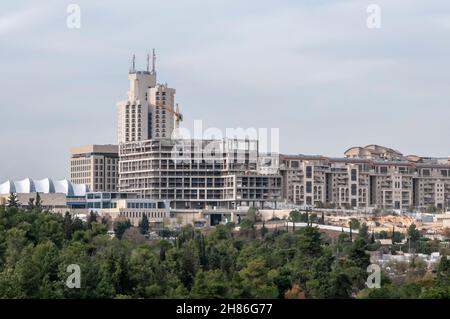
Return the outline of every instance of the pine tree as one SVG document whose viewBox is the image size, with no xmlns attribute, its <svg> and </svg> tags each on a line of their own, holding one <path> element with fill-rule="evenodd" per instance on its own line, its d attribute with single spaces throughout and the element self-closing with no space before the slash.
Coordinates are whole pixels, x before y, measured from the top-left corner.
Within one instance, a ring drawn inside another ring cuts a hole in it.
<svg viewBox="0 0 450 319">
<path fill-rule="evenodd" d="M 10 193 L 10 195 L 8 199 L 8 207 L 17 207 L 19 206 L 19 202 L 18 199 L 17 194 L 13 193 Z"/>
</svg>

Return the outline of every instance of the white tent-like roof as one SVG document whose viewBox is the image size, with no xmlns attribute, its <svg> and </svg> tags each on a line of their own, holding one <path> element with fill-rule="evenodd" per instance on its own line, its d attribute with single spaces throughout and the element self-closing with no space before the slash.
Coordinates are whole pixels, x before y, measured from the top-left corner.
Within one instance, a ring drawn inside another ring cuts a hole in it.
<svg viewBox="0 0 450 319">
<path fill-rule="evenodd" d="M 67 180 L 54 181 L 51 179 L 47 178 L 40 180 L 34 180 L 30 178 L 28 178 L 18 181 L 9 180 L 5 182 L 0 184 L 0 194 L 19 193 L 33 193 L 37 192 L 47 194 L 58 193 L 62 193 L 69 197 L 81 197 L 85 196 L 89 189 L 87 185 L 83 184 L 74 184 Z"/>
</svg>

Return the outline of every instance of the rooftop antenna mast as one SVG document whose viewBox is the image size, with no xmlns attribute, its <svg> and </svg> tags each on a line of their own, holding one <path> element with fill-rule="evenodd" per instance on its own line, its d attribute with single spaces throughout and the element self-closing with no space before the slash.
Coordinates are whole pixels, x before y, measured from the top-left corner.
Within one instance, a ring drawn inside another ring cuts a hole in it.
<svg viewBox="0 0 450 319">
<path fill-rule="evenodd" d="M 153 47 L 152 52 L 152 74 L 156 74 L 155 66 L 156 58 L 155 50 Z"/>
<path fill-rule="evenodd" d="M 135 54 L 133 54 L 132 61 L 132 67 L 131 72 L 134 73 L 135 71 Z"/>
<path fill-rule="evenodd" d="M 149 62 L 150 56 L 151 55 L 147 54 L 147 72 L 149 72 Z"/>
</svg>

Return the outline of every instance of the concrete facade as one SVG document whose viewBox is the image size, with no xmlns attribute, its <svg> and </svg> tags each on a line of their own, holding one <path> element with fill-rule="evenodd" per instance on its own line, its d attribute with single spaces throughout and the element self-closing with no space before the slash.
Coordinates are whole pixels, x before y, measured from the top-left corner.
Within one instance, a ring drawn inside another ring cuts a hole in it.
<svg viewBox="0 0 450 319">
<path fill-rule="evenodd" d="M 281 200 L 281 176 L 277 174 L 273 175 L 262 175 L 258 173 L 258 141 L 242 140 L 184 140 L 167 139 L 163 140 L 151 140 L 132 143 L 120 144 L 119 190 L 123 192 L 137 192 L 141 197 L 148 198 L 170 200 L 174 209 L 204 209 L 217 207 L 232 209 L 242 204 L 263 207 L 266 202 L 276 203 Z"/>
</svg>

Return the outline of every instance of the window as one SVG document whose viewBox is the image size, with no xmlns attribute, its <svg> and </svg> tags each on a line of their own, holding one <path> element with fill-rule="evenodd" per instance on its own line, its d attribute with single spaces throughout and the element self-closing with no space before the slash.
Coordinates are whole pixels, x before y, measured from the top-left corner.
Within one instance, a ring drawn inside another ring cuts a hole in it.
<svg viewBox="0 0 450 319">
<path fill-rule="evenodd" d="M 357 195 L 357 186 L 356 184 L 352 184 L 351 187 L 351 195 L 353 196 Z"/>
<path fill-rule="evenodd" d="M 306 178 L 312 178 L 312 167 L 310 166 L 306 166 Z"/>
<path fill-rule="evenodd" d="M 306 191 L 307 193 L 311 193 L 312 191 L 312 182 L 308 181 L 307 183 L 306 181 Z"/>
<path fill-rule="evenodd" d="M 357 170 L 355 169 L 351 169 L 351 181 L 357 181 Z"/>
</svg>

